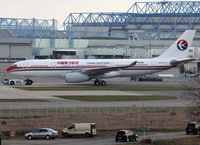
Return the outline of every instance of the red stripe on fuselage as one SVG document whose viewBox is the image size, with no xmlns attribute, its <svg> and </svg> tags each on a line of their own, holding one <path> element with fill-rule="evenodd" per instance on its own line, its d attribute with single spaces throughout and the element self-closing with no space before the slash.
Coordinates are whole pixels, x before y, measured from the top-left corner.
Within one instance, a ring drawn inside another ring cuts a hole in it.
<svg viewBox="0 0 200 145">
<path fill-rule="evenodd" d="M 98 68 L 96 69 L 101 68 L 108 68 L 111 66 L 59 66 L 53 67 L 54 66 L 50 67 L 9 67 L 6 69 L 8 73 L 9 72 L 14 70 L 29 69 L 63 69 L 61 68 L 66 69 L 66 68 L 73 69 L 71 68 L 78 69 L 90 69 L 94 68 L 92 69 Z M 175 66 L 134 66 L 132 67 L 128 67 L 131 68 L 168 68 L 172 67 L 171 68 Z"/>
</svg>

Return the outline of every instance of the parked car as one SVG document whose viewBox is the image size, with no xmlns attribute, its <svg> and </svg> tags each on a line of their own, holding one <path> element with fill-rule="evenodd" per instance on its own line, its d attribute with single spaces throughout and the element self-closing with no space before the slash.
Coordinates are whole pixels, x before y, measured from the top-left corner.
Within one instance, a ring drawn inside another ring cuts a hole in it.
<svg viewBox="0 0 200 145">
<path fill-rule="evenodd" d="M 187 135 L 190 134 L 200 134 L 200 123 L 198 122 L 189 122 L 187 125 L 186 129 L 186 133 Z"/>
<path fill-rule="evenodd" d="M 138 139 L 138 135 L 133 132 L 134 131 L 128 130 L 120 130 L 116 133 L 115 138 L 116 142 L 121 141 L 129 142 L 132 141 L 138 141 L 139 137 Z"/>
<path fill-rule="evenodd" d="M 35 139 L 39 139 L 43 138 L 48 140 L 51 139 L 55 139 L 58 135 L 58 131 L 52 130 L 54 129 L 46 128 L 42 128 L 38 129 L 29 133 L 25 134 L 25 138 L 30 139 L 28 140 Z"/>
<path fill-rule="evenodd" d="M 189 75 L 190 78 L 200 78 L 200 74 L 198 73 L 196 74 Z"/>
<path fill-rule="evenodd" d="M 71 137 L 77 135 L 85 135 L 87 137 L 96 135 L 96 124 L 94 123 L 74 123 L 68 126 L 68 127 L 63 129 L 62 134 L 62 136 L 67 137 Z"/>
</svg>

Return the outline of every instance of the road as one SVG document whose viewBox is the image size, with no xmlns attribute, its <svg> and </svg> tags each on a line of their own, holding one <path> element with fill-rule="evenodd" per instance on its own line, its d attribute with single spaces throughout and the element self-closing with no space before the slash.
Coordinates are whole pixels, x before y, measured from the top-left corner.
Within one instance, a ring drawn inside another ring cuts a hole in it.
<svg viewBox="0 0 200 145">
<path fill-rule="evenodd" d="M 97 136 L 93 138 L 81 138 L 83 137 L 75 138 L 58 138 L 54 140 L 33 140 L 19 139 L 7 140 L 3 140 L 2 143 L 4 145 L 57 145 L 79 145 L 100 145 L 108 145 L 121 144 L 121 142 L 117 143 L 115 141 L 114 136 L 108 135 L 110 136 Z M 150 135 L 146 135 L 145 138 L 143 135 L 139 136 L 139 141 L 143 140 L 144 139 L 150 139 L 154 140 L 167 139 L 177 138 L 190 137 L 190 135 L 186 135 L 185 132 L 177 132 L 173 133 L 154 133 Z"/>
</svg>

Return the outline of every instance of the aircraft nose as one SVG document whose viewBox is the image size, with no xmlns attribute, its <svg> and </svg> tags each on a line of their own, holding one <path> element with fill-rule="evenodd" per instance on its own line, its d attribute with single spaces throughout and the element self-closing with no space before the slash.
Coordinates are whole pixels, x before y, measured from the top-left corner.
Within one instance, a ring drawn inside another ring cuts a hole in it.
<svg viewBox="0 0 200 145">
<path fill-rule="evenodd" d="M 11 72 L 9 71 L 13 68 L 9 67 L 5 70 L 8 72 Z"/>
</svg>

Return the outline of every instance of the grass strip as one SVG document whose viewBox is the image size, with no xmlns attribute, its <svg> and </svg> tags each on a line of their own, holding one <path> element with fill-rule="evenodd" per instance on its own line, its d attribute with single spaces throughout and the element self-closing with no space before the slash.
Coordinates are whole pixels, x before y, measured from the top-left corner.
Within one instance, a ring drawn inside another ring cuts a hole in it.
<svg viewBox="0 0 200 145">
<path fill-rule="evenodd" d="M 89 87 L 16 87 L 14 88 L 30 91 L 71 91 L 76 90 L 76 91 L 78 90 L 83 91 L 94 90 L 92 91 L 99 90 L 107 90 L 114 91 L 112 90 L 125 91 L 182 91 L 187 90 L 186 88 L 182 87 L 138 87 L 126 86 L 122 87 L 116 86 L 97 87 L 93 86 L 95 87 L 87 86 Z"/>
<path fill-rule="evenodd" d="M 0 102 L 50 102 L 50 101 L 42 99 L 0 99 Z"/>
<path fill-rule="evenodd" d="M 175 99 L 179 98 L 176 96 L 126 96 L 122 95 L 124 96 L 118 95 L 120 96 L 116 96 L 108 95 L 110 96 L 105 95 L 107 96 L 55 96 L 53 97 L 58 97 L 64 99 L 80 101 L 98 102 L 113 101 L 144 101 L 159 100 L 163 100 Z"/>
</svg>

